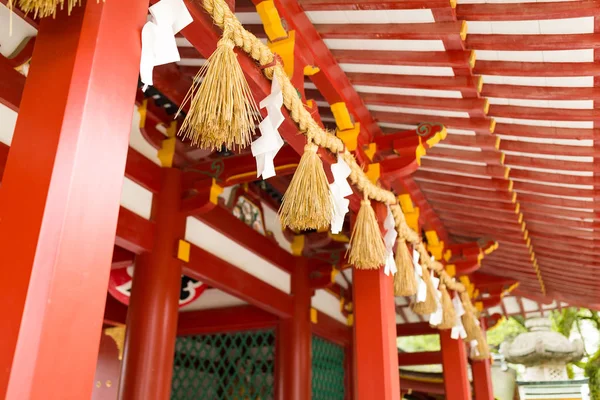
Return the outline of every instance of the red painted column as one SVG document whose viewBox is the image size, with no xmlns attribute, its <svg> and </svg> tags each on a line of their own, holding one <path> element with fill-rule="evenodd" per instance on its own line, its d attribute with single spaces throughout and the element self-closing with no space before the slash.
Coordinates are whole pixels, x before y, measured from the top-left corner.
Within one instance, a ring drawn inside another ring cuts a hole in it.
<svg viewBox="0 0 600 400">
<path fill-rule="evenodd" d="M 153 219 L 156 225 L 156 234 L 152 251 L 136 258 L 131 297 L 128 311 L 125 347 L 119 392 L 119 398 L 123 400 L 141 399 L 139 400 L 167 400 L 170 396 L 180 294 L 182 263 L 177 257 L 178 242 L 185 235 L 185 216 L 180 212 L 182 175 L 179 169 L 162 168 L 161 192 L 155 196 L 153 207 Z"/>
<path fill-rule="evenodd" d="M 474 360 L 471 362 L 473 381 L 474 396 L 475 400 L 494 400 L 491 370 L 491 362 L 490 358 L 485 360 Z M 485 319 L 481 317 L 480 322 L 481 329 L 485 332 L 487 328 Z"/>
<path fill-rule="evenodd" d="M 354 355 L 356 375 L 354 379 L 355 387 L 355 395 L 357 400 L 400 400 L 400 382 L 398 364 L 398 351 L 396 343 L 396 329 L 395 308 L 392 279 L 384 274 L 383 268 L 376 270 L 361 270 L 354 268 L 353 290 L 355 314 L 354 341 L 355 354 Z"/>
<path fill-rule="evenodd" d="M 468 364 L 466 348 L 462 339 L 451 339 L 451 330 L 441 330 L 440 333 L 443 371 L 445 391 L 447 400 L 460 400 L 471 399 L 471 392 L 470 383 L 468 377 Z"/>
<path fill-rule="evenodd" d="M 277 343 L 278 360 L 277 365 L 278 371 L 277 400 L 310 400 L 312 396 L 312 340 L 310 315 L 312 291 L 309 284 L 308 266 L 305 258 L 297 258 L 292 275 L 291 286 L 294 303 L 293 317 L 281 320 L 279 325 Z"/>
<path fill-rule="evenodd" d="M 141 29 L 147 14 L 147 1 L 138 0 L 98 2 L 91 0 L 68 15 L 66 10 L 58 12 L 56 18 L 46 18 L 41 21 L 30 72 L 26 82 L 12 144 L 3 176 L 0 197 L 0 252 L 2 259 L 0 270 L 0 302 L 3 306 L 0 335 L 0 398 L 9 400 L 36 399 L 87 399 L 91 397 L 113 248 L 139 69 Z"/>
</svg>

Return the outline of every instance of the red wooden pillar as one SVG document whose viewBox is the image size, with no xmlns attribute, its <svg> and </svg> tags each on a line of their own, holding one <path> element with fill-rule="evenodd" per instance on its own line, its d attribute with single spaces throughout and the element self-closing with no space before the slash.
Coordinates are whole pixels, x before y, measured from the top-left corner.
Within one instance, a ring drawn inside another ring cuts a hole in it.
<svg viewBox="0 0 600 400">
<path fill-rule="evenodd" d="M 456 340 L 451 338 L 451 330 L 441 330 L 440 333 L 443 371 L 445 391 L 447 400 L 460 400 L 471 399 L 471 392 L 470 383 L 468 377 L 468 363 L 466 350 L 464 342 L 460 338 Z"/>
<path fill-rule="evenodd" d="M 130 303 L 128 312 L 125 348 L 119 393 L 119 398 L 123 400 L 141 399 L 146 400 L 167 400 L 170 396 L 177 326 L 182 268 L 181 262 L 177 257 L 178 241 L 185 236 L 185 217 L 180 211 L 182 176 L 181 169 L 162 168 L 161 192 L 156 196 L 153 206 L 153 219 L 156 225 L 156 234 L 152 251 L 137 257 L 135 266 Z"/>
<path fill-rule="evenodd" d="M 400 382 L 398 364 L 398 351 L 396 343 L 396 325 L 393 288 L 391 277 L 386 276 L 382 268 L 375 270 L 361 270 L 354 268 L 353 295 L 355 314 L 354 341 L 355 354 L 354 355 L 356 375 L 354 380 L 355 386 L 355 395 L 357 400 L 400 400 Z"/>
<path fill-rule="evenodd" d="M 494 400 L 491 372 L 491 362 L 489 358 L 485 360 L 473 360 L 471 364 L 472 369 L 474 396 L 475 400 Z M 481 328 L 484 333 L 487 329 L 486 323 L 484 318 L 481 318 L 480 323 Z"/>
<path fill-rule="evenodd" d="M 56 18 L 46 18 L 41 21 L 30 72 L 27 78 L 13 140 L 3 177 L 0 198 L 0 252 L 2 259 L 0 270 L 0 302 L 3 306 L 0 336 L 0 399 L 87 399 L 91 396 L 116 229 L 139 67 L 141 29 L 146 18 L 148 2 L 142 0 L 98 2 L 91 0 L 68 15 L 66 10 L 58 12 Z"/>
<path fill-rule="evenodd" d="M 305 258 L 297 258 L 296 264 L 293 271 L 291 283 L 294 300 L 293 318 L 281 319 L 278 331 L 277 345 L 278 359 L 277 366 L 278 370 L 277 399 L 282 400 L 310 400 L 312 396 L 312 339 L 310 314 L 312 291 L 309 284 L 308 266 Z"/>
</svg>

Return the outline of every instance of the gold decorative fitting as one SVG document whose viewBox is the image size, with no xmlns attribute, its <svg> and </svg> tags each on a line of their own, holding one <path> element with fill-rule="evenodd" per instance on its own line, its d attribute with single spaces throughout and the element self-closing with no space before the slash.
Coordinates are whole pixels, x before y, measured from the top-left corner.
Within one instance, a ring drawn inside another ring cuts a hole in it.
<svg viewBox="0 0 600 400">
<path fill-rule="evenodd" d="M 331 104 L 330 108 L 333 114 L 338 130 L 342 131 L 349 130 L 355 127 L 353 123 L 349 112 L 345 103 L 346 102 L 336 102 L 338 103 Z"/>
<path fill-rule="evenodd" d="M 144 99 L 141 105 L 137 109 L 140 116 L 139 127 L 140 129 L 145 128 L 145 126 L 147 115 L 147 109 L 148 99 Z"/>
<path fill-rule="evenodd" d="M 360 133 L 360 123 L 355 123 L 352 128 L 343 130 L 337 129 L 336 132 L 336 136 L 342 140 L 348 151 L 356 151 L 358 144 L 358 137 Z"/>
<path fill-rule="evenodd" d="M 312 76 L 319 72 L 320 72 L 320 68 L 310 65 L 306 65 L 303 70 L 303 74 L 306 76 Z"/>
<path fill-rule="evenodd" d="M 381 175 L 381 171 L 380 164 L 378 163 L 372 163 L 368 165 L 366 173 L 367 178 L 374 184 L 378 181 Z"/>
<path fill-rule="evenodd" d="M 269 41 L 268 45 L 271 50 L 280 57 L 283 63 L 283 67 L 286 74 L 289 77 L 293 76 L 294 72 L 295 62 L 294 54 L 295 44 L 295 31 L 291 30 L 293 31 L 289 31 L 287 37 L 273 41 Z"/>
<path fill-rule="evenodd" d="M 123 324 L 123 326 L 119 326 L 107 328 L 104 329 L 104 334 L 112 338 L 116 345 L 119 353 L 118 357 L 119 361 L 123 359 L 124 345 L 126 328 Z"/>
<path fill-rule="evenodd" d="M 376 143 L 369 143 L 365 149 L 364 150 L 365 155 L 372 161 L 375 154 L 377 150 L 377 146 Z"/>
<path fill-rule="evenodd" d="M 310 311 L 310 315 L 311 321 L 313 324 L 317 324 L 318 322 L 318 312 L 315 308 L 311 308 Z"/>
<path fill-rule="evenodd" d="M 301 256 L 305 245 L 305 236 L 303 235 L 295 235 L 291 244 L 291 250 L 293 255 L 297 256 Z"/>
<path fill-rule="evenodd" d="M 209 201 L 213 204 L 217 205 L 219 196 L 223 193 L 224 189 L 224 188 L 217 184 L 216 180 L 214 177 L 212 180 L 210 192 L 209 197 Z"/>
<path fill-rule="evenodd" d="M 179 240 L 178 244 L 177 257 L 180 260 L 185 262 L 189 262 L 190 258 L 191 246 L 189 242 L 183 240 Z"/>
<path fill-rule="evenodd" d="M 277 9 L 272 0 L 265 0 L 256 5 L 256 10 L 260 18 L 268 38 L 271 41 L 287 38 L 288 35 L 283 25 Z"/>
</svg>

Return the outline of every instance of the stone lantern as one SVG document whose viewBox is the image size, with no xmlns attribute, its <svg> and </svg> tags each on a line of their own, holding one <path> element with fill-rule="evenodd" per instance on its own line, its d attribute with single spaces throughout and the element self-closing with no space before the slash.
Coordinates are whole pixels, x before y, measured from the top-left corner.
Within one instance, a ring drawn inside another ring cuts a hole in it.
<svg viewBox="0 0 600 400">
<path fill-rule="evenodd" d="M 539 317 L 526 320 L 525 325 L 529 331 L 519 335 L 511 341 L 502 343 L 500 350 L 507 362 L 526 366 L 524 379 L 518 382 L 521 400 L 536 398 L 540 395 L 553 395 L 547 398 L 562 398 L 554 395 L 569 395 L 564 398 L 581 399 L 586 399 L 588 394 L 587 379 L 577 380 L 569 380 L 566 369 L 567 363 L 580 360 L 584 353 L 583 343 L 579 340 L 571 341 L 559 333 L 551 330 L 551 320 Z"/>
</svg>

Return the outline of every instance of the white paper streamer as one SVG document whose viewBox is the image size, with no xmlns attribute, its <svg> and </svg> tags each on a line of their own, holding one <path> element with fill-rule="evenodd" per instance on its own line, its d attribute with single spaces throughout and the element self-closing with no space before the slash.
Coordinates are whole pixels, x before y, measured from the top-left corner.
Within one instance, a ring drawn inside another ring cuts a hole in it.
<svg viewBox="0 0 600 400">
<path fill-rule="evenodd" d="M 470 342 L 470 356 L 471 358 L 478 357 L 480 354 L 478 350 L 478 341 L 475 339 Z"/>
<path fill-rule="evenodd" d="M 141 80 L 144 85 L 143 90 L 153 83 L 152 77 L 153 67 L 160 65 L 180 61 L 180 57 L 175 39 L 175 35 L 193 21 L 193 19 L 183 1 L 184 0 L 162 0 L 149 8 L 151 16 L 149 21 L 145 24 L 142 30 L 142 51 L 140 63 L 140 74 Z"/>
<path fill-rule="evenodd" d="M 438 289 L 440 281 L 440 279 L 436 277 L 431 270 L 431 282 L 435 290 L 435 295 L 436 293 L 435 299 L 437 307 L 436 306 L 436 311 L 431 314 L 430 313 L 429 322 L 431 325 L 436 326 L 441 324 L 443 320 L 443 311 L 441 301 L 441 293 Z"/>
<path fill-rule="evenodd" d="M 384 241 L 386 249 L 388 255 L 386 261 L 384 272 L 387 276 L 396 274 L 397 269 L 394 257 L 393 250 L 397 237 L 397 232 L 395 228 L 395 221 L 389 206 L 387 206 L 387 214 L 386 218 L 384 222 L 384 228 L 386 232 L 384 236 Z"/>
<path fill-rule="evenodd" d="M 466 331 L 462 323 L 461 317 L 465 314 L 465 311 L 459 296 L 455 294 L 452 300 L 453 305 L 455 309 L 456 315 L 456 320 L 454 325 L 451 331 L 451 338 L 457 340 L 458 338 L 465 339 L 467 336 Z"/>
<path fill-rule="evenodd" d="M 331 170 L 334 180 L 330 185 L 330 188 L 334 205 L 334 211 L 331 222 L 331 231 L 333 234 L 337 234 L 341 232 L 346 214 L 349 210 L 349 200 L 345 198 L 353 193 L 352 189 L 347 180 L 351 172 L 350 168 L 341 157 L 338 156 L 337 163 L 331 165 Z"/>
<path fill-rule="evenodd" d="M 416 249 L 413 249 L 413 263 L 415 270 L 415 277 L 418 283 L 418 287 L 416 297 L 416 301 L 417 303 L 425 301 L 427 296 L 427 286 L 425 282 L 422 277 L 423 275 L 423 269 L 419 262 L 420 255 Z"/>
<path fill-rule="evenodd" d="M 257 177 L 262 176 L 263 179 L 267 179 L 276 175 L 274 163 L 274 158 L 283 145 L 284 142 L 277 130 L 284 120 L 281 110 L 283 103 L 283 97 L 280 84 L 274 75 L 271 86 L 271 93 L 260 102 L 260 109 L 266 108 L 268 114 L 259 125 L 259 129 L 261 133 L 261 137 L 252 142 L 251 147 L 252 153 L 256 160 L 257 168 Z"/>
</svg>

